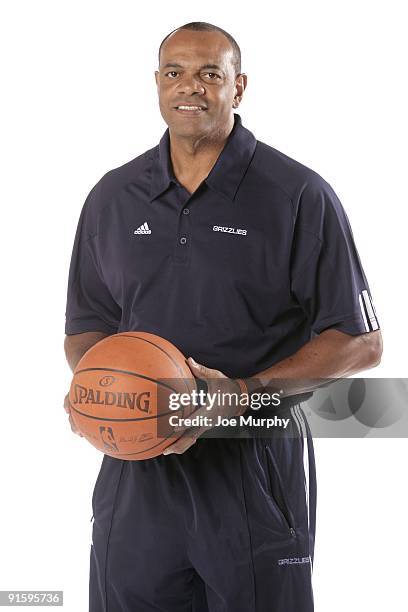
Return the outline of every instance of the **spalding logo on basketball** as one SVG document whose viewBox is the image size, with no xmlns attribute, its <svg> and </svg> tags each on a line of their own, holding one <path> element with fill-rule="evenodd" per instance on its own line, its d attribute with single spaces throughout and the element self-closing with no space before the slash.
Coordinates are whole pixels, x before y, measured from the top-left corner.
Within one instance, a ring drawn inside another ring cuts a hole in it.
<svg viewBox="0 0 408 612">
<path fill-rule="evenodd" d="M 176 439 L 169 424 L 169 417 L 178 412 L 169 409 L 169 396 L 173 393 L 190 393 L 196 389 L 196 383 L 182 353 L 167 340 L 148 332 L 123 332 L 105 338 L 89 349 L 83 356 L 75 369 L 69 395 L 72 418 L 77 428 L 90 443 L 102 452 L 118 459 L 137 460 L 150 458 L 158 455 Z M 179 412 L 181 416 L 189 416 L 188 408 L 182 407 Z"/>
</svg>

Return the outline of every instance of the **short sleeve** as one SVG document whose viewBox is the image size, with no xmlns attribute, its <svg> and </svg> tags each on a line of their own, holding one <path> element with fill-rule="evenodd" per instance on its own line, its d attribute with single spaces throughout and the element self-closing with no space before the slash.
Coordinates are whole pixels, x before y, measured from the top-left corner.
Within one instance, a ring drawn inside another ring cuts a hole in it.
<svg viewBox="0 0 408 612">
<path fill-rule="evenodd" d="M 83 206 L 76 231 L 69 270 L 65 319 L 65 333 L 69 335 L 92 331 L 102 331 L 112 335 L 117 332 L 121 318 L 121 309 L 112 296 L 104 281 L 98 257 L 98 210 L 100 206 L 100 182 L 90 192 Z"/>
<path fill-rule="evenodd" d="M 330 327 L 352 335 L 356 335 L 380 329 L 368 284 L 354 240 L 348 217 L 339 199 L 329 184 L 317 174 L 313 174 L 303 185 L 295 206 L 295 224 L 291 260 L 291 292 L 308 317 L 312 330 L 318 334 Z"/>
</svg>

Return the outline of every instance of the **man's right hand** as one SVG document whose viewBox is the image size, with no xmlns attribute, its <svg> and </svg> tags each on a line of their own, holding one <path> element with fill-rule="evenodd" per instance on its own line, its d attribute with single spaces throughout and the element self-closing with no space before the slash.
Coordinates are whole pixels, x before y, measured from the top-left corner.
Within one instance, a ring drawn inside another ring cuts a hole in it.
<svg viewBox="0 0 408 612">
<path fill-rule="evenodd" d="M 72 418 L 71 414 L 69 398 L 69 393 L 65 396 L 64 401 L 64 408 L 66 412 L 67 412 L 69 416 L 69 420 L 72 432 L 75 433 L 81 437 L 83 437 L 83 436 L 76 427 Z"/>
</svg>

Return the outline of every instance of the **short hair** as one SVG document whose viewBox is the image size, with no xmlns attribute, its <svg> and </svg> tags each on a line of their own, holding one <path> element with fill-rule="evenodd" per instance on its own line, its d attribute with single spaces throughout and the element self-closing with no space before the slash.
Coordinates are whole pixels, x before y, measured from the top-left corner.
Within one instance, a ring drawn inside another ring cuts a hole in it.
<svg viewBox="0 0 408 612">
<path fill-rule="evenodd" d="M 162 41 L 160 45 L 158 54 L 159 62 L 160 64 L 160 55 L 162 47 L 166 40 L 174 33 L 180 30 L 205 31 L 208 32 L 218 32 L 224 35 L 230 43 L 233 51 L 233 57 L 232 61 L 236 75 L 241 74 L 241 53 L 240 48 L 233 36 L 221 28 L 212 24 L 205 22 L 190 22 L 179 27 L 170 32 Z"/>
</svg>

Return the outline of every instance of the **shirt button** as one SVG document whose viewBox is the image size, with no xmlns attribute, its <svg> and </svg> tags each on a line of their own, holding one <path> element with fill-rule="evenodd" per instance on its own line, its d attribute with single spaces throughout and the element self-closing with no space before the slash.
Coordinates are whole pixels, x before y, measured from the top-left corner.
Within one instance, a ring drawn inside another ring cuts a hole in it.
<svg viewBox="0 0 408 612">
<path fill-rule="evenodd" d="M 185 208 L 184 210 L 183 208 L 183 213 L 184 215 L 188 215 L 190 212 L 191 211 L 187 208 Z"/>
<path fill-rule="evenodd" d="M 187 242 L 187 238 L 184 236 L 183 236 L 179 239 L 179 243 L 182 245 L 185 245 Z"/>
</svg>

